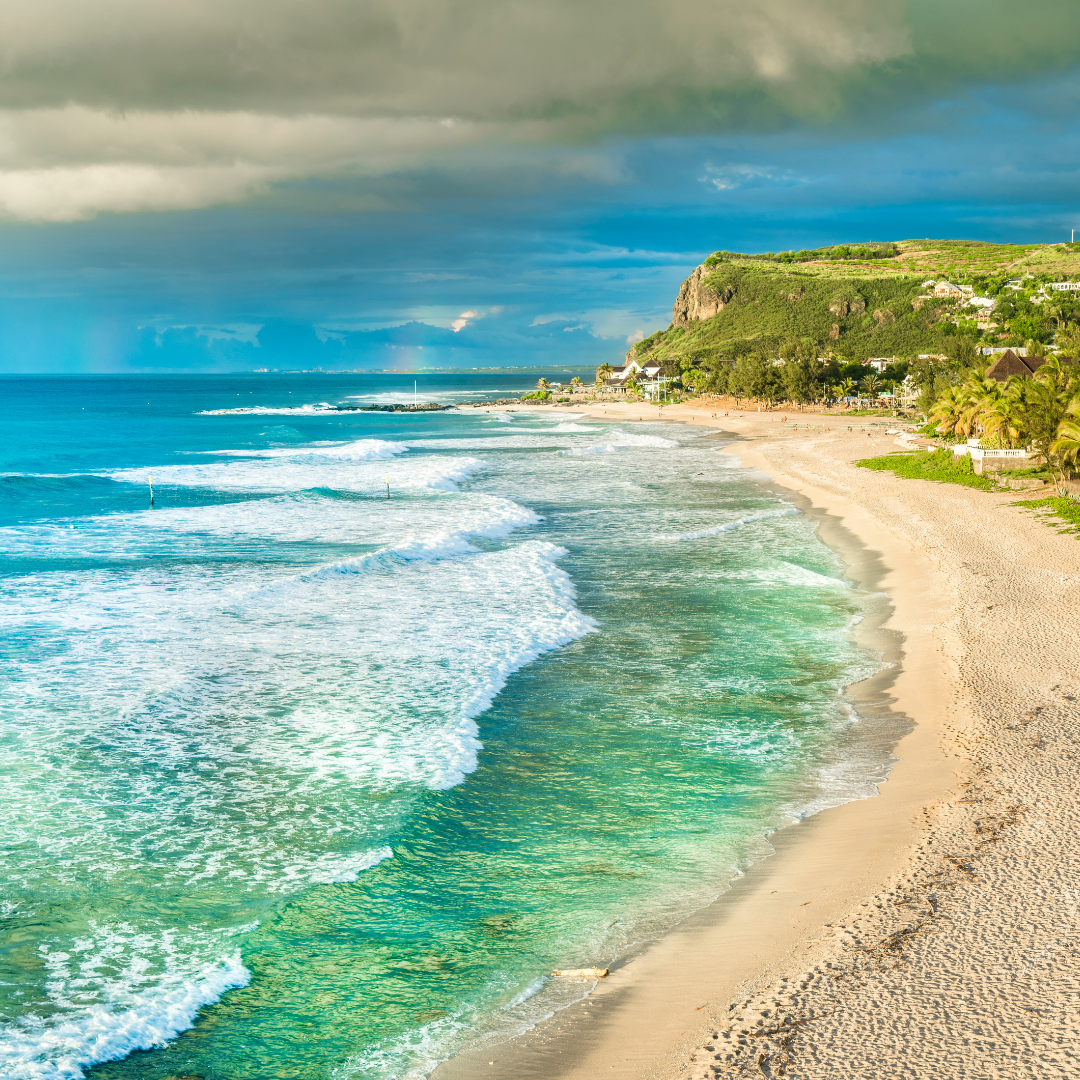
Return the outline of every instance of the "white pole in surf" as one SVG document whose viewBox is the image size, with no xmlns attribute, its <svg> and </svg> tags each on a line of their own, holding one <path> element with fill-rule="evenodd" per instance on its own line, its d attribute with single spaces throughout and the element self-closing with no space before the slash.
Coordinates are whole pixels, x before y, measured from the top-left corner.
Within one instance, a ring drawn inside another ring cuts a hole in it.
<svg viewBox="0 0 1080 1080">
<path fill-rule="evenodd" d="M 390 492 L 389 479 L 387 474 L 386 478 L 387 498 L 388 500 L 390 497 Z"/>
<path fill-rule="evenodd" d="M 154 497 L 152 483 L 152 474 L 148 474 L 148 481 L 150 493 L 150 502 L 151 508 L 154 504 Z"/>
<path fill-rule="evenodd" d="M 414 409 L 416 408 L 418 403 L 417 394 L 417 383 L 418 382 L 414 381 Z"/>
</svg>

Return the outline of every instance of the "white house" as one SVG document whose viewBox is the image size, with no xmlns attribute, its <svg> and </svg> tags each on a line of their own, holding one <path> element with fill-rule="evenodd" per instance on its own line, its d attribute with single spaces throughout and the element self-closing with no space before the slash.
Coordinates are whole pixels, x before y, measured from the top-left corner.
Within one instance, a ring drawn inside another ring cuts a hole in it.
<svg viewBox="0 0 1080 1080">
<path fill-rule="evenodd" d="M 659 361 L 651 359 L 643 362 L 632 360 L 619 367 L 613 367 L 606 384 L 609 389 L 624 389 L 633 374 L 639 373 L 649 378 L 655 379 L 660 373 L 660 365 Z"/>
</svg>

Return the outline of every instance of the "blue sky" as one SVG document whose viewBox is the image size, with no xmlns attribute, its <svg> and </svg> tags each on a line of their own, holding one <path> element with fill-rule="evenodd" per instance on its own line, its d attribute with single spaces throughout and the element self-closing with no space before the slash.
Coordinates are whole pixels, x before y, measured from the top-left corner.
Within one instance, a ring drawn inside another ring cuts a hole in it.
<svg viewBox="0 0 1080 1080">
<path fill-rule="evenodd" d="M 1016 4 L 885 0 L 712 0 L 504 4 L 322 0 L 266 6 L 243 1 L 138 5 L 44 0 L 0 14 L 5 53 L 0 80 L 0 371 L 103 372 L 316 367 L 393 369 L 590 364 L 621 357 L 629 342 L 667 324 L 679 282 L 713 249 L 764 250 L 922 236 L 1023 241 L 1060 241 L 1079 225 L 1080 9 L 1073 3 Z"/>
</svg>

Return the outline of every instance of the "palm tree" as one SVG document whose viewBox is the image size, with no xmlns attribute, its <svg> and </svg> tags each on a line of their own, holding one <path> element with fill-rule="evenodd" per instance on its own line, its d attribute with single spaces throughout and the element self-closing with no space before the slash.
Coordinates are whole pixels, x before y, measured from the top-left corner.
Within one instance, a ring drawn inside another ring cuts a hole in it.
<svg viewBox="0 0 1080 1080">
<path fill-rule="evenodd" d="M 596 382 L 598 385 L 606 381 L 611 376 L 613 369 L 611 365 L 605 362 L 598 367 L 596 374 Z"/>
<path fill-rule="evenodd" d="M 1080 326 L 1066 323 L 1055 336 L 1055 342 L 1059 348 L 1063 350 L 1064 354 L 1073 357 L 1080 355 Z"/>
<path fill-rule="evenodd" d="M 1041 365 L 1033 378 L 1023 379 L 1017 376 L 1011 377 L 1007 386 L 1007 393 L 1011 400 L 1013 413 L 1036 451 L 1050 466 L 1064 472 L 1064 464 L 1056 461 L 1059 450 L 1055 450 L 1061 428 L 1066 419 L 1076 416 L 1078 391 L 1080 391 L 1080 369 L 1074 364 L 1051 356 Z"/>
<path fill-rule="evenodd" d="M 870 374 L 863 378 L 862 385 L 869 398 L 873 399 L 880 385 L 880 379 L 878 375 L 874 374 Z"/>
<path fill-rule="evenodd" d="M 543 390 L 547 389 L 548 385 L 548 381 L 544 377 L 540 377 L 536 385 L 538 389 Z"/>
<path fill-rule="evenodd" d="M 929 414 L 929 419 L 941 432 L 956 435 L 960 434 L 962 430 L 962 416 L 964 405 L 964 395 L 960 388 L 953 386 L 942 391 L 934 402 Z"/>
<path fill-rule="evenodd" d="M 1076 469 L 1080 452 L 1080 420 L 1070 417 L 1065 419 L 1059 424 L 1055 439 L 1050 448 L 1051 453 L 1059 455 L 1063 473 L 1065 467 L 1069 465 Z M 1080 415 L 1080 400 L 1073 403 L 1072 410 Z"/>
</svg>

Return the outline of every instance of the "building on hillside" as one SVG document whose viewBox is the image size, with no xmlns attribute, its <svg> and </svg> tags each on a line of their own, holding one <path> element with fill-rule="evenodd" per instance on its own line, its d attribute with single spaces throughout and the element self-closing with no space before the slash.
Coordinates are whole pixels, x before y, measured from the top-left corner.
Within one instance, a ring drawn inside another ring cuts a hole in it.
<svg viewBox="0 0 1080 1080">
<path fill-rule="evenodd" d="M 654 380 L 660 373 L 660 362 L 656 360 L 647 360 L 643 362 L 632 360 L 621 366 L 612 368 L 611 373 L 604 385 L 606 389 L 618 391 L 625 390 L 634 375 L 639 374 Z"/>
<path fill-rule="evenodd" d="M 883 373 L 889 364 L 895 362 L 896 358 L 870 358 L 865 361 L 866 365 L 871 367 L 879 373 Z"/>
<path fill-rule="evenodd" d="M 896 388 L 895 395 L 899 404 L 906 408 L 915 405 L 920 395 L 921 391 L 916 385 L 911 374 L 908 374 L 900 385 Z"/>
<path fill-rule="evenodd" d="M 1051 290 L 1058 291 L 1080 291 L 1080 281 L 1076 282 L 1062 282 L 1052 283 L 1048 286 Z"/>
<path fill-rule="evenodd" d="M 959 298 L 970 297 L 973 293 L 973 289 L 968 286 L 959 286 L 947 281 L 940 281 L 933 287 L 933 295 L 938 298 Z"/>
<path fill-rule="evenodd" d="M 1015 374 L 1023 378 L 1031 378 L 1038 369 L 1045 361 L 1045 357 L 1028 356 L 1022 356 L 1012 349 L 1006 349 L 985 373 L 986 377 L 1002 383 Z"/>
<path fill-rule="evenodd" d="M 610 390 L 616 391 L 625 389 L 627 381 L 631 372 L 631 368 L 629 364 L 625 364 L 617 367 L 612 367 L 611 371 L 604 383 L 604 388 Z"/>
</svg>

